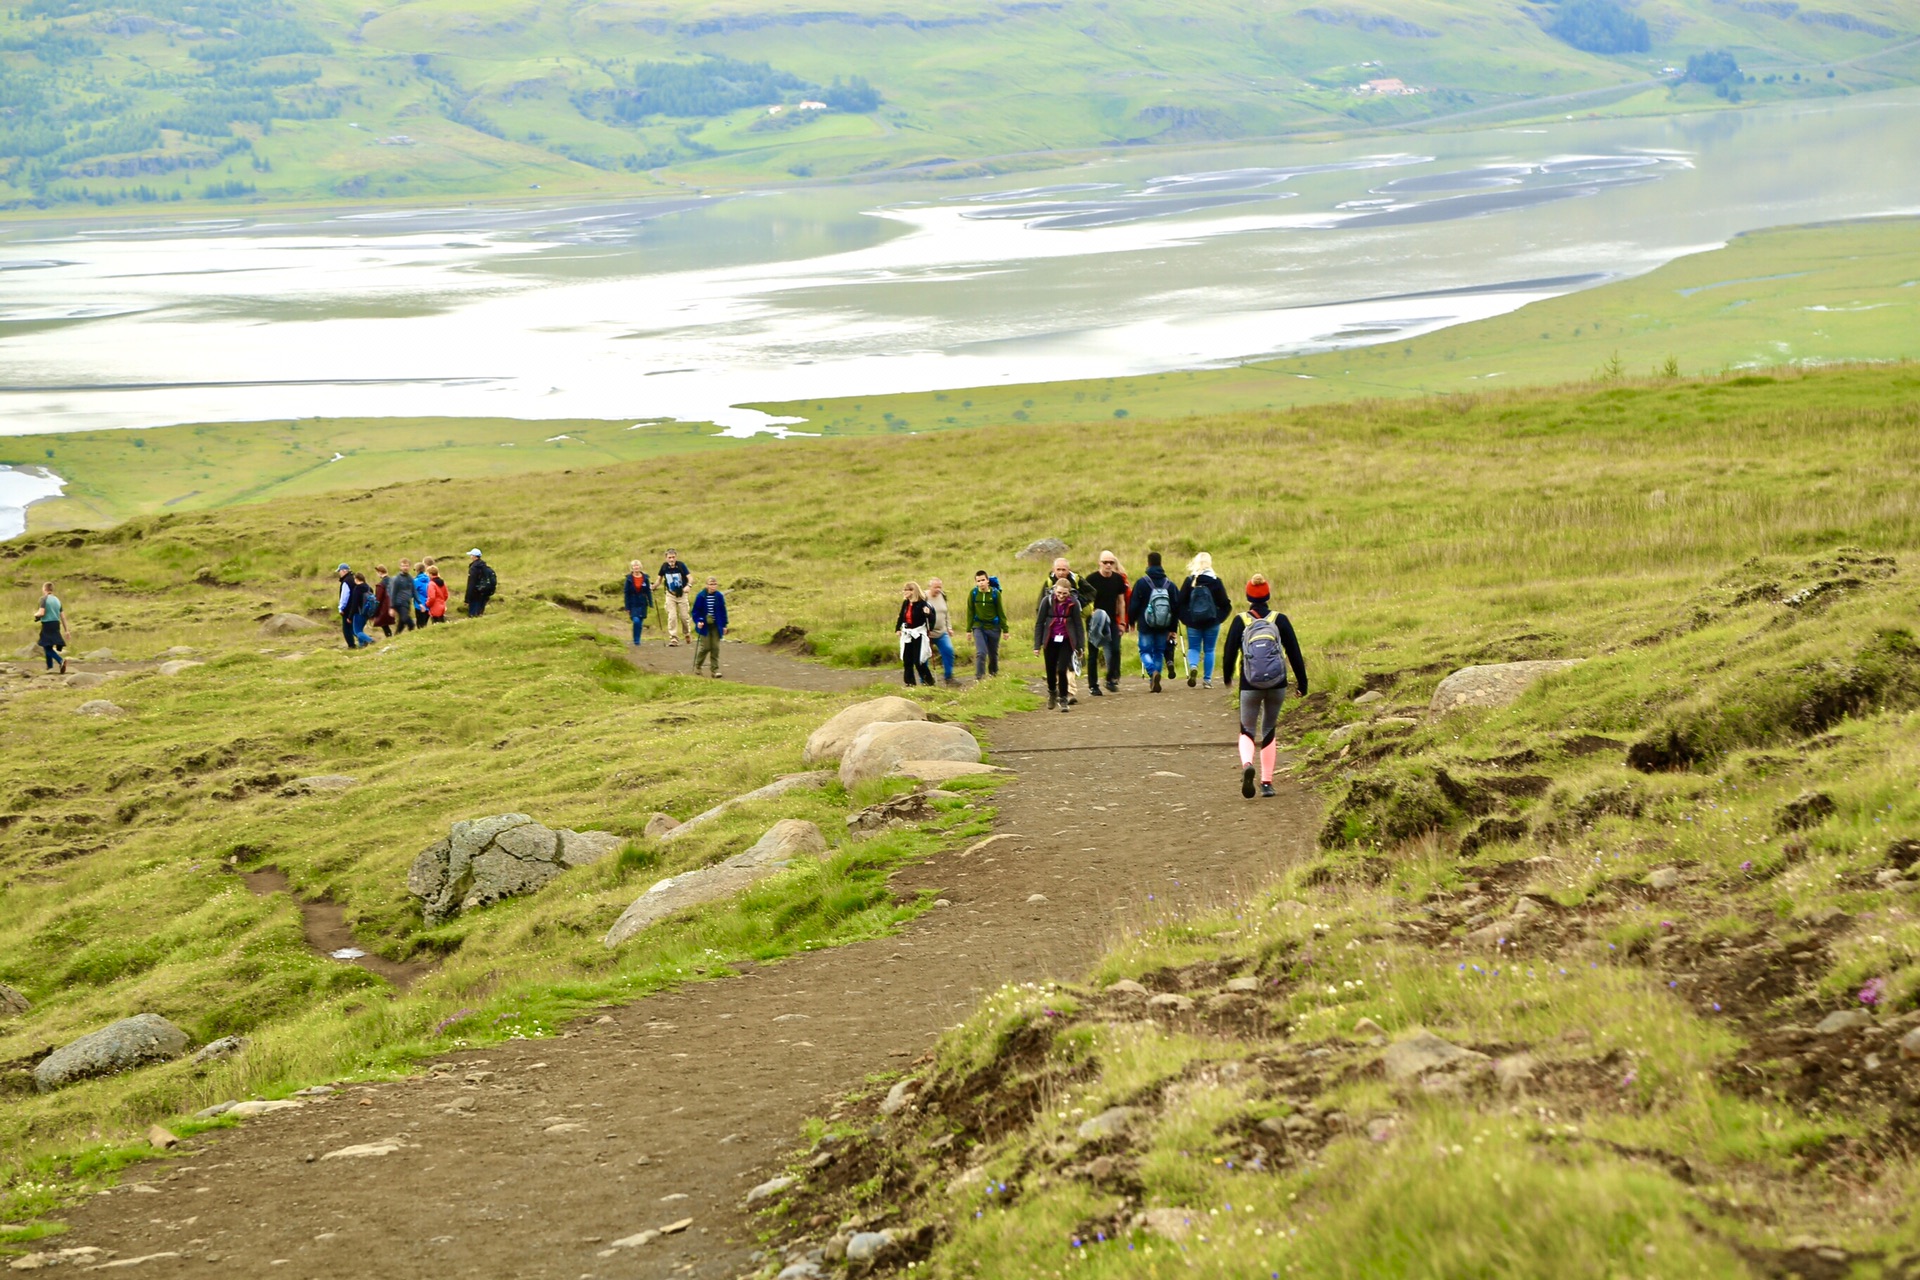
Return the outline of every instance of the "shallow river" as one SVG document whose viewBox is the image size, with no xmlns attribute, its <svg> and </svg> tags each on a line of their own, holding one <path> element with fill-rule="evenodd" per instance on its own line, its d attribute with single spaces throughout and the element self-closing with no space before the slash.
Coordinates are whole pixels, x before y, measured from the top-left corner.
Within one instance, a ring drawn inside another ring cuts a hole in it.
<svg viewBox="0 0 1920 1280">
<path fill-rule="evenodd" d="M 1751 228 L 1919 208 L 1920 142 L 1920 93 L 1905 91 L 1789 108 L 1344 141 L 1123 155 L 1055 172 L 976 182 L 887 183 L 581 207 L 468 208 L 324 216 L 247 214 L 232 221 L 23 227 L 0 232 L 0 433 L 326 415 L 468 415 L 713 420 L 741 433 L 775 425 L 745 402 L 1157 372 L 1423 332 L 1648 268 Z"/>
</svg>

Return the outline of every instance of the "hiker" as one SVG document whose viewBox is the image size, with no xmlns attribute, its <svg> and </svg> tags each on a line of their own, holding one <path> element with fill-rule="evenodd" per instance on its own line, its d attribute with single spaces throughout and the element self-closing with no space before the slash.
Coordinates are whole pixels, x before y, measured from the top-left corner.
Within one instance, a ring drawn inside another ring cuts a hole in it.
<svg viewBox="0 0 1920 1280">
<path fill-rule="evenodd" d="M 341 619 L 343 639 L 350 651 L 358 647 L 355 632 L 359 602 L 354 593 L 354 576 L 348 564 L 342 562 L 337 569 L 336 576 L 339 589 L 337 611 Z"/>
<path fill-rule="evenodd" d="M 1086 643 L 1080 603 L 1068 581 L 1059 578 L 1037 614 L 1034 633 L 1035 655 L 1043 657 L 1048 687 L 1048 710 L 1070 711 L 1071 701 L 1068 678 L 1073 657 Z"/>
<path fill-rule="evenodd" d="M 624 601 L 632 626 L 632 645 L 639 648 L 642 643 L 643 625 L 651 610 L 653 601 L 651 583 L 643 569 L 642 562 L 636 559 L 630 562 L 630 570 L 624 582 Z"/>
<path fill-rule="evenodd" d="M 40 624 L 38 644 L 44 651 L 46 670 L 66 674 L 68 662 L 61 651 L 71 640 L 70 627 L 63 603 L 54 593 L 54 584 L 49 580 L 43 584 L 43 595 L 33 618 Z"/>
<path fill-rule="evenodd" d="M 1036 625 L 1051 615 L 1054 585 L 1064 581 L 1083 610 L 1082 629 L 1084 634 L 1085 622 L 1084 610 L 1092 598 L 1090 588 L 1072 572 L 1069 562 L 1064 556 L 1054 560 L 1048 581 L 1042 587 L 1036 602 Z M 1067 674 L 1068 704 L 1078 703 L 1071 665 Z M 1073 657 L 1076 664 L 1080 658 L 1077 649 Z"/>
<path fill-rule="evenodd" d="M 996 581 L 983 568 L 974 574 L 974 589 L 969 593 L 967 609 L 967 625 L 975 647 L 976 682 L 988 675 L 998 676 L 998 651 L 1000 639 L 1007 628 L 1002 593 Z"/>
<path fill-rule="evenodd" d="M 372 642 L 365 629 L 374 616 L 377 606 L 375 595 L 363 573 L 353 572 L 349 585 L 349 600 L 350 610 L 348 614 L 350 647 L 370 647 Z"/>
<path fill-rule="evenodd" d="M 716 577 L 710 576 L 706 580 L 705 589 L 694 598 L 689 611 L 691 635 L 696 644 L 695 675 L 699 674 L 704 659 L 711 658 L 711 673 L 713 678 L 720 678 L 720 645 L 728 624 L 727 607 Z"/>
<path fill-rule="evenodd" d="M 423 628 L 428 625 L 432 575 L 430 568 L 434 561 L 424 555 L 418 562 L 414 582 L 414 608 L 416 627 Z"/>
<path fill-rule="evenodd" d="M 1153 693 L 1161 692 L 1161 678 L 1169 657 L 1170 637 L 1178 627 L 1178 589 L 1166 575 L 1160 552 L 1149 552 L 1147 573 L 1134 583 L 1127 608 L 1137 634 L 1141 662 Z"/>
<path fill-rule="evenodd" d="M 681 630 L 685 630 L 689 644 L 693 643 L 694 635 L 689 608 L 688 589 L 691 583 L 691 571 L 678 557 L 675 549 L 669 548 L 657 575 L 658 583 L 664 590 L 663 608 L 666 615 L 670 648 L 679 645 Z"/>
<path fill-rule="evenodd" d="M 952 637 L 950 602 L 945 594 L 942 579 L 930 578 L 926 592 L 926 602 L 932 614 L 928 636 L 934 650 L 940 654 L 943 672 L 942 684 L 950 687 L 956 684 L 953 675 L 955 655 Z"/>
<path fill-rule="evenodd" d="M 382 629 L 383 635 L 390 639 L 393 634 L 394 613 L 391 606 L 388 586 L 390 579 L 385 564 L 375 564 L 376 576 L 371 585 L 374 593 L 375 607 L 372 616 L 372 623 Z"/>
<path fill-rule="evenodd" d="M 480 549 L 474 548 L 468 552 L 469 560 L 465 599 L 468 616 L 474 619 L 481 616 L 497 589 L 497 575 L 485 562 Z"/>
<path fill-rule="evenodd" d="M 446 622 L 447 607 L 450 597 L 450 590 L 437 569 L 437 565 L 430 561 L 429 580 L 426 613 L 431 623 L 442 624 Z"/>
<path fill-rule="evenodd" d="M 928 660 L 933 612 L 917 583 L 909 581 L 903 588 L 903 600 L 897 615 L 895 627 L 898 636 L 904 684 L 912 688 L 916 683 L 916 673 L 920 683 L 931 686 L 933 682 Z"/>
<path fill-rule="evenodd" d="M 1242 765 L 1242 796 L 1255 797 L 1255 755 L 1257 749 L 1260 765 L 1260 794 L 1266 798 L 1275 795 L 1272 781 L 1277 751 L 1275 740 L 1278 720 L 1287 689 L 1287 664 L 1291 664 L 1300 698 L 1307 695 L 1307 673 L 1292 625 L 1285 615 L 1270 612 L 1270 584 L 1262 574 L 1251 576 L 1246 587 L 1248 610 L 1234 619 L 1228 630 L 1222 658 L 1223 681 L 1231 683 L 1239 663 L 1239 752 Z"/>
<path fill-rule="evenodd" d="M 1129 628 L 1127 601 L 1130 585 L 1129 580 L 1112 551 L 1101 551 L 1097 570 L 1087 579 L 1092 595 L 1093 616 L 1089 619 L 1086 671 L 1090 694 L 1101 696 L 1100 661 L 1104 654 L 1107 663 L 1106 692 L 1117 693 L 1119 689 L 1121 638 Z"/>
<path fill-rule="evenodd" d="M 1189 573 L 1180 590 L 1178 614 L 1186 628 L 1188 669 L 1187 682 L 1189 688 L 1194 687 L 1197 678 L 1204 678 L 1204 687 L 1211 689 L 1220 626 L 1232 611 L 1230 598 L 1224 585 L 1215 573 L 1210 553 L 1200 552 L 1195 555 L 1189 565 Z"/>
<path fill-rule="evenodd" d="M 413 630 L 415 625 L 413 616 L 416 588 L 411 561 L 403 558 L 399 562 L 398 571 L 386 582 L 387 593 L 394 619 L 395 629 L 400 632 Z"/>
</svg>

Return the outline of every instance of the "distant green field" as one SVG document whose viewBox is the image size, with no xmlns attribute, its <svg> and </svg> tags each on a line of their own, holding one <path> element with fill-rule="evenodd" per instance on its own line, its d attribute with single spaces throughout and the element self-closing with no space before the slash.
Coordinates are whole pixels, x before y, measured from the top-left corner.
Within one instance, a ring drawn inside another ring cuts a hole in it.
<svg viewBox="0 0 1920 1280">
<path fill-rule="evenodd" d="M 1462 394 L 1591 379 L 1661 377 L 1670 357 L 1685 376 L 1771 366 L 1905 360 L 1920 355 L 1920 220 L 1887 220 L 1744 235 L 1725 248 L 1688 257 L 1641 277 L 1533 304 L 1513 313 L 1403 342 L 1230 368 L 1127 378 L 761 405 L 769 413 L 799 416 L 828 436 L 956 429 L 1006 423 L 1169 418 L 1434 393 Z M 310 419 L 0 438 L 0 463 L 48 466 L 70 482 L 66 496 L 30 508 L 31 529 L 105 525 L 145 512 L 207 508 L 423 479 L 566 471 L 686 452 L 757 446 L 723 437 L 707 424 L 428 419 Z"/>
<path fill-rule="evenodd" d="M 679 184 L 731 185 L 900 170 L 952 173 L 1019 168 L 1062 151 L 1402 126 L 1500 108 L 1578 109 L 1728 105 L 1697 86 L 1632 93 L 1707 48 L 1732 51 L 1752 81 L 1738 86 L 1743 102 L 1870 91 L 1920 78 L 1920 17 L 1905 0 L 1826 0 L 1820 10 L 1708 0 L 1648 0 L 1634 8 L 1652 35 L 1648 50 L 1607 55 L 1579 50 L 1546 31 L 1553 9 L 1460 0 L 1255 6 L 1236 0 L 1200 0 L 1171 9 L 1134 0 L 1066 0 L 1038 5 L 939 0 L 908 15 L 875 0 L 823 10 L 788 0 L 547 3 L 542 0 L 412 0 L 374 11 L 329 0 L 30 0 L 0 12 L 0 209 L 169 211 L 186 206 L 430 200 L 524 195 L 633 195 Z M 734 60 L 700 92 L 655 93 L 662 64 L 694 64 L 709 56 Z M 836 95 L 834 83 L 870 80 L 878 100 Z M 1405 96 L 1368 92 L 1365 83 L 1392 78 L 1416 91 Z M 825 112 L 794 109 L 807 100 L 830 102 Z"/>
</svg>

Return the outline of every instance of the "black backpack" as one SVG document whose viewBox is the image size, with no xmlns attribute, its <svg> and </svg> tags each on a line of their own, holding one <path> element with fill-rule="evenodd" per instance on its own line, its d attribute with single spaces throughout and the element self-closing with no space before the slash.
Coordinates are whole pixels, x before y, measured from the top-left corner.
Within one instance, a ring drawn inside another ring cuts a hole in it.
<svg viewBox="0 0 1920 1280">
<path fill-rule="evenodd" d="M 1203 629 L 1214 626 L 1220 619 L 1220 608 L 1205 577 L 1194 577 L 1188 607 L 1189 625 Z"/>
</svg>

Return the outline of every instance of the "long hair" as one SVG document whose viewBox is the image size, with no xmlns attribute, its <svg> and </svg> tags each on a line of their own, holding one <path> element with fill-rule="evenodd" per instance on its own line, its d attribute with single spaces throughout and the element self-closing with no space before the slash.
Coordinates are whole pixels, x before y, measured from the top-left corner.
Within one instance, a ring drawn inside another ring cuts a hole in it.
<svg viewBox="0 0 1920 1280">
<path fill-rule="evenodd" d="M 1188 566 L 1189 575 L 1197 576 L 1203 573 L 1210 573 L 1215 572 L 1211 554 L 1203 551 L 1195 554 Z"/>
<path fill-rule="evenodd" d="M 909 591 L 913 600 L 917 602 L 925 602 L 925 596 L 921 588 L 917 582 L 910 581 L 905 584 L 905 588 Z"/>
</svg>

